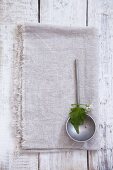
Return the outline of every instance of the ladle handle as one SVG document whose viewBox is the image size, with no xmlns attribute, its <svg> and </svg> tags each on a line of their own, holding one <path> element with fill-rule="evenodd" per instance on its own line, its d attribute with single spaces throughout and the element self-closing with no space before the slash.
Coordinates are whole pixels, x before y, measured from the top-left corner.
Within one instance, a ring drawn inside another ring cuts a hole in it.
<svg viewBox="0 0 113 170">
<path fill-rule="evenodd" d="M 76 58 L 75 63 L 75 76 L 76 90 L 76 104 L 80 104 L 80 97 L 79 84 L 79 75 L 78 64 L 78 60 Z"/>
</svg>

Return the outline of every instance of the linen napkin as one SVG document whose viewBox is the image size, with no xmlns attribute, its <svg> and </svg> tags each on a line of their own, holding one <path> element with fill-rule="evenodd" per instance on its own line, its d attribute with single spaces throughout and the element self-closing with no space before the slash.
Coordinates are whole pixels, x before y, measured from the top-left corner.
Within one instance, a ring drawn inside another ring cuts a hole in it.
<svg viewBox="0 0 113 170">
<path fill-rule="evenodd" d="M 99 105 L 98 82 L 99 69 L 98 44 L 97 31 L 92 28 L 84 28 L 62 27 L 58 27 L 47 25 L 28 25 L 20 26 L 22 25 L 17 26 L 15 49 L 16 47 L 16 52 L 14 60 L 14 91 L 16 126 L 17 124 L 16 131 L 19 144 L 23 150 L 46 151 L 68 150 L 79 149 L 86 149 L 91 150 L 98 149 L 100 146 L 96 144 L 99 143 L 100 137 L 98 128 L 99 124 L 99 110 L 98 103 Z M 82 142 L 78 143 L 70 139 L 66 132 L 65 127 L 66 121 L 70 110 L 71 104 L 76 103 L 76 94 L 75 71 L 75 59 L 78 59 L 79 79 L 80 103 L 88 104 L 92 104 L 93 108 L 90 114 L 95 120 L 97 129 L 95 134 L 93 138 L 86 142 Z"/>
</svg>

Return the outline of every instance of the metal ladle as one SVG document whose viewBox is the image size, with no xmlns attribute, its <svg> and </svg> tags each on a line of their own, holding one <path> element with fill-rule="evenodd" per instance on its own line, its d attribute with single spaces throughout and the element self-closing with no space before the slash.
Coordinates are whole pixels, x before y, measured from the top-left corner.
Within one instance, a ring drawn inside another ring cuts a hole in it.
<svg viewBox="0 0 113 170">
<path fill-rule="evenodd" d="M 70 119 L 69 117 L 66 123 L 66 131 L 69 137 L 76 142 L 84 142 L 90 140 L 93 136 L 95 132 L 95 123 L 93 118 L 87 114 L 86 117 L 84 124 L 79 126 L 79 135 L 76 131 L 74 127 L 71 123 L 70 120 Z M 78 85 L 79 87 L 78 76 L 78 71 L 77 64 L 77 60 L 75 60 L 75 71 L 76 87 L 76 104 L 80 104 L 80 95 Z"/>
</svg>

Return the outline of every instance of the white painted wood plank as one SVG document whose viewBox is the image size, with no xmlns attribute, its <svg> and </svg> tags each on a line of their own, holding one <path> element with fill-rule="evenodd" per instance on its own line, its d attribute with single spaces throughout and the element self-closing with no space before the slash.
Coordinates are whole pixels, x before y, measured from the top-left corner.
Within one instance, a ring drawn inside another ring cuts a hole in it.
<svg viewBox="0 0 113 170">
<path fill-rule="evenodd" d="M 40 22 L 46 24 L 64 25 L 85 26 L 86 24 L 86 0 L 41 0 L 40 7 Z"/>
<path fill-rule="evenodd" d="M 100 122 L 101 135 L 102 137 L 100 142 L 104 143 L 104 148 L 108 150 L 102 150 L 95 153 L 90 151 L 89 156 L 89 161 L 90 169 L 96 170 L 98 166 L 98 170 L 109 170 L 113 169 L 113 155 L 112 151 L 113 147 L 113 109 L 112 105 L 113 101 L 113 54 L 113 1 L 111 0 L 103 0 L 97 1 L 89 0 L 88 4 L 89 8 L 89 12 L 88 25 L 91 26 L 96 26 L 99 30 L 100 51 L 100 72 L 100 101 L 100 112 L 101 118 Z"/>
<path fill-rule="evenodd" d="M 41 0 L 40 9 L 40 22 L 44 24 L 64 25 L 71 26 L 71 25 L 76 26 L 85 26 L 86 24 L 86 0 L 50 0 Z M 40 153 L 39 160 L 39 162 L 40 170 L 48 170 L 52 169 L 57 170 L 57 169 L 64 170 L 74 169 L 75 170 L 86 170 L 87 168 L 87 151 L 79 151 L 77 150 L 73 152 L 57 153 L 47 153 L 49 154 L 44 153 Z"/>
<path fill-rule="evenodd" d="M 14 138 L 12 136 L 12 132 L 11 125 L 12 121 L 11 102 L 11 98 L 12 72 L 13 53 L 13 32 L 14 26 L 10 26 L 2 25 L 0 28 L 0 37 L 2 41 L 1 46 L 0 66 L 0 92 L 1 96 L 0 105 L 0 139 L 3 139 L 1 140 L 0 141 L 0 168 L 4 170 L 8 169 L 10 158 L 11 160 L 11 155 L 13 154 L 15 146 Z M 31 160 L 34 162 L 36 161 L 36 164 L 38 161 L 37 156 L 36 154 L 36 159 L 34 155 Z M 24 165 L 27 167 L 29 166 L 29 170 L 30 168 L 29 161 Z M 24 158 L 25 158 L 25 162 L 27 158 L 25 157 L 23 157 L 22 159 L 24 163 Z M 18 159 L 19 161 L 19 158 Z"/>
<path fill-rule="evenodd" d="M 11 94 L 12 76 L 12 72 L 13 52 L 13 40 L 14 30 L 15 24 L 20 23 L 26 23 L 24 22 L 31 23 L 37 23 L 38 15 L 38 13 L 37 8 L 38 8 L 36 0 L 22 0 L 18 1 L 12 0 L 5 1 L 0 1 L 0 92 L 1 96 L 0 103 L 0 140 L 1 138 L 0 142 L 0 169 L 4 170 L 8 169 L 10 156 L 12 154 L 14 146 L 14 141 L 11 132 L 12 132 L 11 127 L 12 120 L 11 119 L 12 115 L 11 106 Z M 37 163 L 37 155 L 36 158 L 33 155 L 32 161 Z M 31 169 L 29 165 L 29 160 L 27 165 L 26 163 L 26 167 L 28 167 L 28 165 L 30 170 Z M 14 24 L 13 26 L 11 25 Z"/>
<path fill-rule="evenodd" d="M 24 154 L 22 155 L 11 156 L 10 154 L 10 160 L 12 161 L 9 161 L 9 170 L 38 170 L 38 156 L 37 156 L 33 154 Z"/>
<path fill-rule="evenodd" d="M 86 170 L 87 168 L 86 158 L 85 160 L 86 156 L 87 158 L 86 152 L 80 151 L 76 151 L 74 152 L 57 153 L 52 154 L 48 153 L 41 153 L 39 157 L 40 164 L 39 165 L 39 169 L 42 170 L 51 170 L 49 169 L 56 170 Z"/>
<path fill-rule="evenodd" d="M 3 1 L 0 1 L 0 22 L 3 23 L 9 24 L 14 23 L 14 24 L 16 23 L 33 22 L 38 22 L 38 0 L 7 0 L 9 1 L 5 0 L 1 0 Z"/>
<path fill-rule="evenodd" d="M 7 155 L 10 150 L 11 148 L 12 150 L 12 141 L 11 134 L 9 130 L 10 122 L 10 94 L 11 76 L 11 59 L 9 58 L 13 58 L 9 55 L 11 54 L 10 49 L 12 45 L 11 37 L 11 34 L 7 32 L 10 32 L 10 29 L 7 29 L 7 26 L 0 26 L 0 39 L 1 43 L 0 43 L 1 48 L 0 63 L 0 92 L 1 96 L 0 103 L 0 139 L 3 139 L 1 140 L 0 141 L 0 164 L 2 161 L 2 165 L 7 163 Z M 10 41 L 11 41 L 11 43 L 6 43 Z"/>
<path fill-rule="evenodd" d="M 112 86 L 113 78 L 113 69 L 112 65 L 113 59 L 113 16 L 113 1 L 111 0 L 107 0 L 95 1 L 89 0 L 89 26 L 95 26 L 99 29 L 100 41 L 100 60 L 101 64 L 100 71 L 100 108 L 101 122 L 100 127 L 102 130 L 102 141 L 100 142 L 103 142 L 105 146 L 105 148 L 113 148 L 113 123 L 113 109 L 112 105 L 113 99 L 113 92 L 112 94 L 113 88 L 113 84 Z"/>
<path fill-rule="evenodd" d="M 113 168 L 113 153 L 112 149 L 108 149 L 106 150 L 101 150 L 97 152 L 97 151 L 90 152 L 89 166 L 89 170 L 112 170 Z"/>
</svg>

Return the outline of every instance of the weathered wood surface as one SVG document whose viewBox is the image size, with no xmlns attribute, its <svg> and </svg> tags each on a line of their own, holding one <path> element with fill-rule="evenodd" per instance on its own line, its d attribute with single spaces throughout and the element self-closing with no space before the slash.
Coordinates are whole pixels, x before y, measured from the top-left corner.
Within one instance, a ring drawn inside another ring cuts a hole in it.
<svg viewBox="0 0 113 170">
<path fill-rule="evenodd" d="M 71 1 L 65 0 L 41 0 L 40 3 L 40 23 L 47 24 L 57 25 L 76 26 L 86 26 L 86 0 L 69 0 Z M 72 169 L 77 170 L 81 169 L 86 170 L 87 168 L 87 151 L 77 151 L 77 150 L 73 152 L 61 153 L 60 154 L 56 153 L 44 154 L 40 153 L 40 169 L 44 170 L 45 169 L 50 170 L 48 169 L 52 169 L 56 170 L 58 169 L 65 170 Z"/>
<path fill-rule="evenodd" d="M 73 152 L 56 153 L 52 154 L 48 153 L 49 154 L 41 153 L 39 156 L 39 161 L 40 161 L 39 165 L 39 169 L 42 170 L 51 170 L 49 169 L 56 170 L 86 170 L 87 168 L 87 152 L 81 151 L 75 151 Z"/>
<path fill-rule="evenodd" d="M 105 150 L 100 151 L 93 153 L 94 152 L 89 152 L 89 165 L 90 169 L 97 170 L 95 169 L 104 170 L 112 170 L 113 168 L 113 150 L 112 152 L 113 146 L 113 108 L 112 104 L 113 100 L 113 64 L 112 66 L 113 58 L 113 1 L 111 0 L 99 0 L 92 1 L 94 0 L 89 0 L 88 3 L 89 12 L 88 25 L 97 27 L 99 29 L 99 33 L 100 53 L 100 76 L 99 80 L 100 84 L 100 108 L 101 122 L 100 126 L 101 132 L 102 137 L 100 143 L 101 141 L 104 145 Z"/>
<path fill-rule="evenodd" d="M 36 0 L 8 0 L 9 1 L 5 0 L 6 1 L 2 0 L 0 2 L 0 23 L 12 24 L 21 23 L 29 22 L 30 23 L 38 22 L 38 1 Z"/>
<path fill-rule="evenodd" d="M 62 25 L 71 26 L 69 25 L 78 26 L 85 26 L 86 24 L 86 11 L 87 5 L 86 0 L 41 0 L 40 3 L 40 22 L 46 24 L 58 25 Z"/>
<path fill-rule="evenodd" d="M 113 170 L 113 154 L 112 150 L 113 146 L 113 114 L 112 116 L 113 110 L 112 104 L 113 100 L 113 84 L 112 86 L 113 76 L 112 77 L 113 70 L 112 65 L 113 59 L 113 1 L 111 0 L 49 0 L 40 0 L 40 15 L 38 15 L 38 0 L 9 0 L 7 1 L 0 1 L 0 91 L 1 95 L 0 104 L 0 140 L 0 160 L 2 162 L 0 165 L 0 170 L 6 170 L 10 167 L 10 170 L 15 169 L 23 170 L 28 169 L 36 170 L 34 169 L 47 170 L 52 169 L 69 170 L 67 169 L 77 170 L 81 169 L 86 170 Z M 89 151 L 87 157 L 87 151 L 78 151 L 62 153 L 40 153 L 38 158 L 37 155 L 24 156 L 13 159 L 14 163 L 12 167 L 10 159 L 11 158 L 10 153 L 12 153 L 13 147 L 13 142 L 10 131 L 9 126 L 11 120 L 10 101 L 11 71 L 12 62 L 13 30 L 14 26 L 11 27 L 10 24 L 23 23 L 38 23 L 38 18 L 41 23 L 59 25 L 87 26 L 95 26 L 99 29 L 100 45 L 100 57 L 101 61 L 100 68 L 100 106 L 101 122 L 100 126 L 102 138 L 100 142 L 104 143 L 105 150 L 97 151 Z M 27 163 L 23 166 L 16 164 L 19 158 L 21 163 L 25 159 Z"/>
<path fill-rule="evenodd" d="M 25 160 L 26 163 L 21 167 L 21 165 L 17 165 L 17 168 L 16 165 L 17 159 L 14 159 L 12 163 L 10 160 L 13 150 L 14 143 L 12 138 L 10 124 L 11 126 L 11 115 L 12 117 L 11 108 L 11 98 L 10 94 L 12 77 L 12 72 L 11 67 L 12 69 L 12 65 L 13 51 L 12 53 L 13 47 L 13 34 L 14 28 L 16 23 L 23 23 L 28 22 L 33 23 L 37 23 L 38 19 L 38 2 L 34 0 L 15 0 L 10 0 L 6 1 L 0 1 L 0 95 L 0 146 L 0 170 L 8 170 L 11 166 L 11 170 L 14 169 L 14 170 L 18 169 L 21 170 L 28 169 L 32 170 L 34 166 L 35 162 L 37 165 L 37 157 L 33 156 L 33 157 L 26 156 L 18 158 L 21 162 Z M 13 167 L 11 164 L 14 162 L 14 163 Z M 13 26 L 11 25 L 14 24 Z"/>
<path fill-rule="evenodd" d="M 9 101 L 10 97 L 10 93 L 11 75 L 11 61 L 9 55 L 10 57 L 11 53 L 10 49 L 12 45 L 12 41 L 11 43 L 9 43 L 11 39 L 11 33 L 8 33 L 12 30 L 7 28 L 9 27 L 5 26 L 1 26 L 0 24 L 0 41 L 1 41 L 0 45 L 1 49 L 0 47 L 1 52 L 0 57 L 0 95 L 1 93 L 0 102 L 0 139 L 3 139 L 1 140 L 0 141 L 0 164 L 2 161 L 2 165 L 0 165 L 2 167 L 6 167 L 7 163 L 8 163 L 8 159 L 7 155 L 10 150 L 12 147 L 12 143 L 11 134 L 9 130 L 10 118 L 10 103 Z"/>
<path fill-rule="evenodd" d="M 38 155 L 34 154 L 24 154 L 22 155 L 10 156 L 9 161 L 9 170 L 38 170 Z"/>
</svg>

